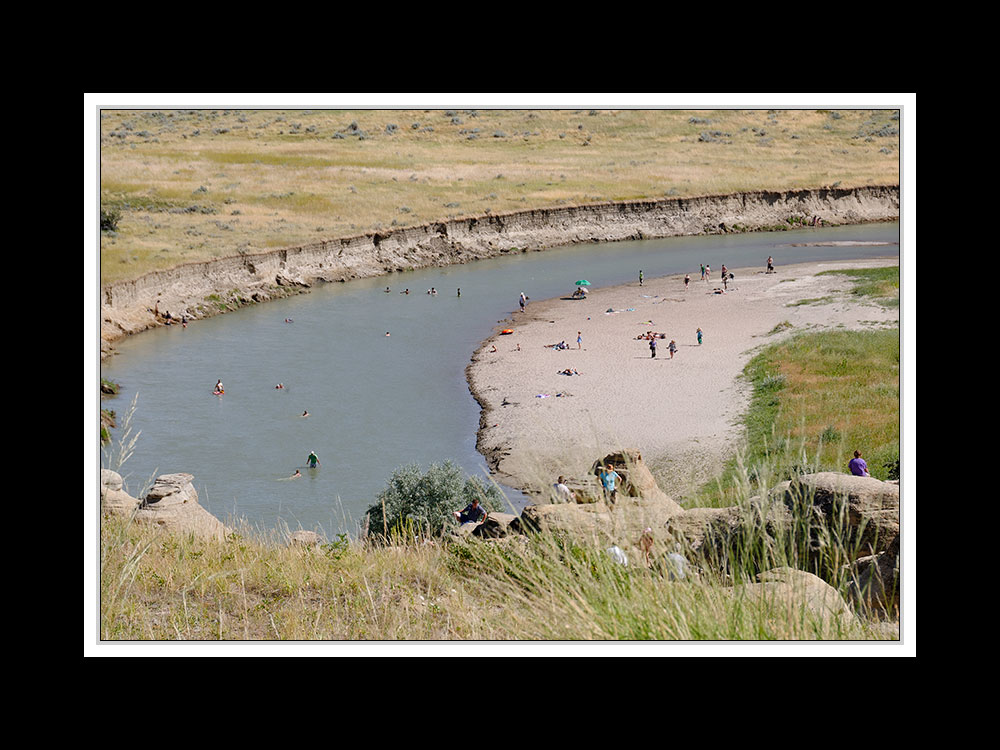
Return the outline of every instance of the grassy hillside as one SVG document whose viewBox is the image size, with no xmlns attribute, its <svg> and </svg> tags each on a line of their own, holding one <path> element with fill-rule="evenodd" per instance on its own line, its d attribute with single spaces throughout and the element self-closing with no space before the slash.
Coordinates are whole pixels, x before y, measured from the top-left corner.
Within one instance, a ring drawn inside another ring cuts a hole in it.
<svg viewBox="0 0 1000 750">
<path fill-rule="evenodd" d="M 862 451 L 872 476 L 882 480 L 899 479 L 900 441 L 900 329 L 896 327 L 860 331 L 838 330 L 802 331 L 760 351 L 744 368 L 744 377 L 754 386 L 750 406 L 744 420 L 747 435 L 744 450 L 731 462 L 719 480 L 704 487 L 693 504 L 719 506 L 733 505 L 741 495 L 758 492 L 757 485 L 771 486 L 798 473 L 820 471 L 845 472 L 854 450 Z M 886 306 L 899 305 L 899 267 L 836 271 L 855 279 L 854 293 Z M 814 300 L 812 304 L 823 304 L 832 300 Z"/>
<path fill-rule="evenodd" d="M 350 235 L 456 217 L 613 200 L 694 196 L 750 190 L 895 184 L 899 181 L 899 125 L 897 111 L 867 110 L 311 110 L 155 110 L 101 111 L 100 129 L 101 281 L 107 283 L 187 262 Z"/>
</svg>

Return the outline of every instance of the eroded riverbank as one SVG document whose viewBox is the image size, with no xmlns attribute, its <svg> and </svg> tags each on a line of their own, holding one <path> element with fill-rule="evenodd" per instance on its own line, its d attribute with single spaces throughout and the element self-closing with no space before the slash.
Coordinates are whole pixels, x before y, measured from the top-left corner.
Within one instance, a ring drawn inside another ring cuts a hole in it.
<svg viewBox="0 0 1000 750">
<path fill-rule="evenodd" d="M 320 282 L 340 282 L 586 242 L 610 242 L 690 235 L 739 233 L 802 226 L 818 218 L 827 225 L 855 224 L 899 219 L 899 185 L 843 189 L 769 191 L 653 201 L 630 201 L 471 217 L 337 239 L 261 253 L 248 253 L 204 263 L 187 264 L 129 281 L 106 285 L 101 288 L 101 331 L 102 355 L 109 353 L 112 341 L 166 323 L 165 315 L 195 319 L 211 316 L 245 305 L 289 296 Z"/>
</svg>

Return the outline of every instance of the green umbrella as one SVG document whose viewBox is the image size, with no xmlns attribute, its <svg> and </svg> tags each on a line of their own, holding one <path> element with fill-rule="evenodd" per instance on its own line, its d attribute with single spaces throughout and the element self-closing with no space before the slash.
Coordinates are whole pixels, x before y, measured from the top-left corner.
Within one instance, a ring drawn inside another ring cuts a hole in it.
<svg viewBox="0 0 1000 750">
<path fill-rule="evenodd" d="M 579 280 L 575 282 L 577 286 L 588 286 L 592 284 L 588 281 L 584 279 L 585 280 Z"/>
</svg>

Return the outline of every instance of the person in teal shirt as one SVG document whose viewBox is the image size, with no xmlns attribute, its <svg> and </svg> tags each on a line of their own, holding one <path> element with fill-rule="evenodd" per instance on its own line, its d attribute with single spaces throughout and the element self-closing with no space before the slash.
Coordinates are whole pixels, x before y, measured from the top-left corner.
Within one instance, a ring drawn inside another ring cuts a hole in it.
<svg viewBox="0 0 1000 750">
<path fill-rule="evenodd" d="M 621 479 L 620 475 L 615 472 L 613 464 L 609 463 L 606 467 L 602 469 L 599 476 L 604 488 L 606 497 L 611 504 L 615 503 L 616 499 L 616 481 Z"/>
<path fill-rule="evenodd" d="M 318 455 L 312 450 L 307 458 L 307 462 L 310 468 L 316 468 L 319 463 Z"/>
</svg>

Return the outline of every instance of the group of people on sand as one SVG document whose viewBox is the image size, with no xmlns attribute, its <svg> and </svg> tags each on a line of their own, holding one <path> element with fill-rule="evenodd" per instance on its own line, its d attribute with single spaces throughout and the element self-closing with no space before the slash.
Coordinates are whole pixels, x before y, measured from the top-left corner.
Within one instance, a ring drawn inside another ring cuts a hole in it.
<svg viewBox="0 0 1000 750">
<path fill-rule="evenodd" d="M 654 337 L 649 339 L 649 346 L 651 353 L 651 358 L 656 358 L 657 344 L 657 339 Z M 668 345 L 668 350 L 670 354 L 672 360 L 677 350 L 677 346 L 675 340 L 672 339 Z"/>
</svg>

